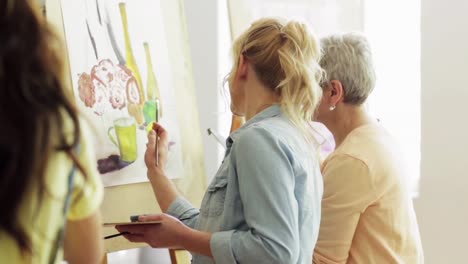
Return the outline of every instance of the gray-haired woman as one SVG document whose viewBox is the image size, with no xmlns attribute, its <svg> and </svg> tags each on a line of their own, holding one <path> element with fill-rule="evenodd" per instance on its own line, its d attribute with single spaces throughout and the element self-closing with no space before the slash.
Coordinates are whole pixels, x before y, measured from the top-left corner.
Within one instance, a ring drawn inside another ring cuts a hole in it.
<svg viewBox="0 0 468 264">
<path fill-rule="evenodd" d="M 322 202 L 322 216 L 318 242 L 315 249 L 313 263 L 423 263 L 422 249 L 418 227 L 412 201 L 408 189 L 408 181 L 410 177 L 393 138 L 367 111 L 364 104 L 374 88 L 376 79 L 370 47 L 366 38 L 358 34 L 351 33 L 323 38 L 321 42 L 324 54 L 320 63 L 327 76 L 322 84 L 323 96 L 316 118 L 325 125 L 333 134 L 336 144 L 336 149 L 325 161 L 322 166 L 324 181 L 324 194 Z"/>
</svg>

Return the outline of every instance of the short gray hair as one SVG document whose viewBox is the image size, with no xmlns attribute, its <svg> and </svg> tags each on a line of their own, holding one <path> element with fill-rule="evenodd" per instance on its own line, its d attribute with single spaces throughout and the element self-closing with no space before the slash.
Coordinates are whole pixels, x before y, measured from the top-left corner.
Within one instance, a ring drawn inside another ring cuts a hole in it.
<svg viewBox="0 0 468 264">
<path fill-rule="evenodd" d="M 372 54 L 368 40 L 363 35 L 356 33 L 347 33 L 345 34 L 338 34 L 329 36 L 321 39 L 321 44 L 323 51 L 323 56 L 320 62 L 321 66 L 325 72 L 325 75 L 323 83 L 327 85 L 331 80 L 337 80 L 342 83 L 345 95 L 344 102 L 349 104 L 360 105 L 364 103 L 374 88 L 376 80 L 376 76 L 372 59 Z"/>
</svg>

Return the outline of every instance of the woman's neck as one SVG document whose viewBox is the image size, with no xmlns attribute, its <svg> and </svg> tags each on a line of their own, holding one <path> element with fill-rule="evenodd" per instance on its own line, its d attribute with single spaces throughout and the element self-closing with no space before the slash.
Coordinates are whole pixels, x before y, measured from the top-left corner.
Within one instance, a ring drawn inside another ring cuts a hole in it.
<svg viewBox="0 0 468 264">
<path fill-rule="evenodd" d="M 249 120 L 256 115 L 267 108 L 275 104 L 278 104 L 278 102 L 272 102 L 270 103 L 266 103 L 253 108 L 247 110 L 245 118 L 247 119 L 245 120 Z"/>
<path fill-rule="evenodd" d="M 337 112 L 332 124 L 330 125 L 329 130 L 333 134 L 335 142 L 336 147 L 340 146 L 347 136 L 355 129 L 361 126 L 376 123 L 376 120 L 369 115 L 366 111 L 363 106 L 358 107 L 352 106 L 345 106 Z"/>
<path fill-rule="evenodd" d="M 279 96 L 272 92 L 266 87 L 258 87 L 255 89 L 251 89 L 252 93 L 246 96 L 246 106 L 245 117 L 246 121 L 251 119 L 254 116 L 265 109 L 275 104 L 279 104 L 280 100 Z"/>
</svg>

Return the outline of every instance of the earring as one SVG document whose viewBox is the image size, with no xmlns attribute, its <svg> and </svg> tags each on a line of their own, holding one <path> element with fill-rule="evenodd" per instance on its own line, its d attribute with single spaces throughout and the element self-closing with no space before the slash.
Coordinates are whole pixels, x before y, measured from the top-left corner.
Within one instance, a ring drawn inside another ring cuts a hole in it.
<svg viewBox="0 0 468 264">
<path fill-rule="evenodd" d="M 329 110 L 331 111 L 335 110 L 336 106 L 330 106 Z"/>
</svg>

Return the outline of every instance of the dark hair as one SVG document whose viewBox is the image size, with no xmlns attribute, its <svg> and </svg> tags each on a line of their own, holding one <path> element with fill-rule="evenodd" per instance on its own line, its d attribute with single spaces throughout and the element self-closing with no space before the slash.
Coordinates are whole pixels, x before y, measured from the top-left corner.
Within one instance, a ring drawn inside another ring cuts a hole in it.
<svg viewBox="0 0 468 264">
<path fill-rule="evenodd" d="M 74 147 L 79 143 L 80 131 L 77 111 L 65 89 L 62 78 L 64 74 L 62 56 L 63 48 L 60 40 L 49 27 L 38 6 L 27 0 L 2 0 L 0 5 L 0 168 L 0 229 L 15 239 L 19 247 L 23 253 L 32 251 L 31 239 L 19 223 L 19 209 L 28 190 L 32 186 L 32 182 L 37 183 L 39 190 L 38 194 L 39 208 L 45 191 L 45 174 L 49 158 L 55 152 L 64 150 L 85 176 L 84 170 L 73 153 Z M 66 135 L 63 127 L 66 120 L 71 120 L 73 124 L 72 137 Z"/>
</svg>

